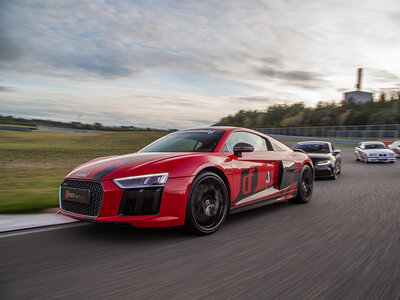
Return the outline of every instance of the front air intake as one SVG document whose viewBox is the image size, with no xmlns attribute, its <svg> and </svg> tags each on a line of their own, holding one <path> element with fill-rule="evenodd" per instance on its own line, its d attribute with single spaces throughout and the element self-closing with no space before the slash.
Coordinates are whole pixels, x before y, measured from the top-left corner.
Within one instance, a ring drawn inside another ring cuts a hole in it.
<svg viewBox="0 0 400 300">
<path fill-rule="evenodd" d="M 160 206 L 161 199 L 163 191 L 162 187 L 156 188 L 145 188 L 124 190 L 119 209 L 119 216 L 135 216 L 150 215 L 154 215 L 158 214 Z"/>
</svg>

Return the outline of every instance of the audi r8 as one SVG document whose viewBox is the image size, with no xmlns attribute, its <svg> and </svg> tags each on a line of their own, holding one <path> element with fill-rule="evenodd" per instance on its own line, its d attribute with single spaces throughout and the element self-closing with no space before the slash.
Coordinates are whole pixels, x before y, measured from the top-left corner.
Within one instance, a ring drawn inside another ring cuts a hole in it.
<svg viewBox="0 0 400 300">
<path fill-rule="evenodd" d="M 385 144 L 381 142 L 361 142 L 356 146 L 355 151 L 355 157 L 357 161 L 362 161 L 366 163 L 375 162 L 385 162 L 394 163 L 396 160 L 395 153 L 391 150 L 387 149 Z"/>
<path fill-rule="evenodd" d="M 329 142 L 321 141 L 307 141 L 303 142 L 300 142 L 295 145 L 293 149 L 300 149 L 304 151 L 311 159 L 314 165 L 315 171 L 315 177 L 322 177 L 334 179 L 337 179 L 337 175 L 341 173 L 342 167 L 341 151 L 339 149 L 335 149 L 333 145 Z"/>
<path fill-rule="evenodd" d="M 150 227 L 170 227 L 183 226 L 188 232 L 201 235 L 212 233 L 219 229 L 224 222 L 228 214 L 278 201 L 288 201 L 294 203 L 307 203 L 312 196 L 314 179 L 314 169 L 311 159 L 301 151 L 294 151 L 278 141 L 259 132 L 244 128 L 226 127 L 211 127 L 206 128 L 182 130 L 166 135 L 145 147 L 137 153 L 99 158 L 89 161 L 71 171 L 60 186 L 59 193 L 60 213 L 85 221 L 127 223 L 139 228 Z"/>
</svg>

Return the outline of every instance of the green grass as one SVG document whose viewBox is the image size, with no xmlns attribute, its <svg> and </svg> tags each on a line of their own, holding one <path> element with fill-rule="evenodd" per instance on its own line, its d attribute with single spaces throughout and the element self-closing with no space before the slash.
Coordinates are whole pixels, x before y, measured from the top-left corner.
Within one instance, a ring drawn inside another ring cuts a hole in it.
<svg viewBox="0 0 400 300">
<path fill-rule="evenodd" d="M 87 133 L 30 132 L 6 131 L 0 131 L 0 213 L 17 213 L 38 211 L 45 208 L 58 206 L 58 187 L 67 173 L 76 166 L 91 159 L 101 156 L 115 155 L 135 152 L 154 140 L 166 134 L 165 132 L 157 131 L 115 132 Z"/>
</svg>

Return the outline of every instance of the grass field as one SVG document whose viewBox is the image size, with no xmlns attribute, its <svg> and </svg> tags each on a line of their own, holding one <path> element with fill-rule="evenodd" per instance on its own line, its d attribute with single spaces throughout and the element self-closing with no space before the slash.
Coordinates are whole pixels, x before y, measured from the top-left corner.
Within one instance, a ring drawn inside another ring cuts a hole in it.
<svg viewBox="0 0 400 300">
<path fill-rule="evenodd" d="M 166 132 L 156 131 L 120 132 L 80 133 L 40 132 L 36 131 L 30 132 L 24 132 L 1 130 L 0 135 L 0 213 L 17 213 L 37 211 L 45 208 L 58 206 L 58 187 L 67 173 L 76 166 L 95 157 L 136 152 L 152 141 L 166 134 Z"/>
</svg>

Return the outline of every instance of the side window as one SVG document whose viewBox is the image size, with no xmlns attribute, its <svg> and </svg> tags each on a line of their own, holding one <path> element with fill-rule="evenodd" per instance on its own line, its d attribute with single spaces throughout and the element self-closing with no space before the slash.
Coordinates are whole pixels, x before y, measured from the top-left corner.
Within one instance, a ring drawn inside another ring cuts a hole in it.
<svg viewBox="0 0 400 300">
<path fill-rule="evenodd" d="M 270 144 L 271 142 L 272 148 L 275 151 L 285 151 L 285 148 L 284 148 L 275 141 L 271 139 L 269 139 Z"/>
<path fill-rule="evenodd" d="M 254 147 L 254 151 L 268 151 L 265 139 L 255 134 L 250 133 L 246 132 L 234 132 L 228 139 L 224 147 L 223 151 L 226 152 L 233 152 L 233 149 L 234 145 L 240 142 L 248 143 Z"/>
<path fill-rule="evenodd" d="M 356 146 L 359 148 L 362 148 L 362 143 L 360 143 Z"/>
</svg>

